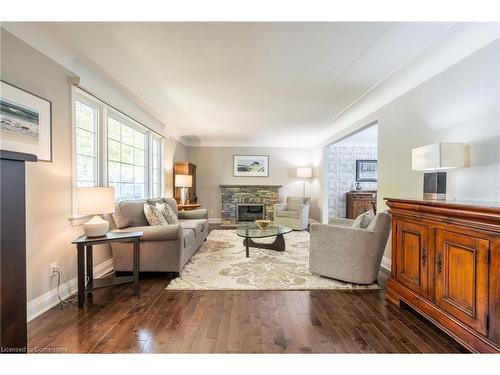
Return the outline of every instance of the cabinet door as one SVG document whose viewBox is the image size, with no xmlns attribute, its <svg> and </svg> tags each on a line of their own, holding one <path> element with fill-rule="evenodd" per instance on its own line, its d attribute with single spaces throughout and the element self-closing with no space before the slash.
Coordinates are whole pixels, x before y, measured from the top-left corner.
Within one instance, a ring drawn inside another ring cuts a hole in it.
<svg viewBox="0 0 500 375">
<path fill-rule="evenodd" d="M 396 273 L 397 280 L 412 290 L 421 295 L 427 297 L 428 271 L 427 273 L 428 255 L 428 227 L 425 225 L 398 220 L 397 226 Z"/>
<path fill-rule="evenodd" d="M 437 229 L 436 234 L 435 296 L 436 304 L 464 323 L 482 334 L 486 334 L 486 325 L 488 306 L 488 263 L 489 241 L 452 232 Z"/>
</svg>

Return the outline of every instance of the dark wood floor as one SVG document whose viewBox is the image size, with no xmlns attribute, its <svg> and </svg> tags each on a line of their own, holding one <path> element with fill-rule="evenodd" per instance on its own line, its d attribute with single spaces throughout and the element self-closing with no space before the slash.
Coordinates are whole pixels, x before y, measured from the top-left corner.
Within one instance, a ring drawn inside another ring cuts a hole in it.
<svg viewBox="0 0 500 375">
<path fill-rule="evenodd" d="M 113 353 L 117 352 L 152 353 L 321 353 L 451 353 L 467 351 L 443 332 L 409 309 L 400 309 L 385 301 L 385 290 L 355 291 L 166 291 L 165 288 L 170 279 L 169 275 L 142 275 L 140 286 L 141 296 L 133 296 L 130 285 L 98 290 L 82 309 L 78 309 L 75 303 L 56 307 L 29 323 L 29 346 L 38 351 L 57 352 Z M 379 282 L 384 288 L 388 273 L 381 271 Z"/>
</svg>

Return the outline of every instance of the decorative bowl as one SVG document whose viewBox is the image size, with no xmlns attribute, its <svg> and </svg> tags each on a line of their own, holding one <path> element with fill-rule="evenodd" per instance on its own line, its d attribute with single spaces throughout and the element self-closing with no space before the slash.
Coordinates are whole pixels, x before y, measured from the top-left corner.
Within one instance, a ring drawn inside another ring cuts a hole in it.
<svg viewBox="0 0 500 375">
<path fill-rule="evenodd" d="M 270 224 L 273 221 L 269 220 L 255 220 L 255 222 L 258 227 L 258 228 L 263 230 L 267 229 Z"/>
</svg>

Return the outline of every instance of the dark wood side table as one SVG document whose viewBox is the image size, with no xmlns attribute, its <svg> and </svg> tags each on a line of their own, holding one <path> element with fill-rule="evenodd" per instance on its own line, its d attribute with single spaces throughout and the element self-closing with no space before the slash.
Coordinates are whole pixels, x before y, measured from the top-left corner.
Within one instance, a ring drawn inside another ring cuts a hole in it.
<svg viewBox="0 0 500 375">
<path fill-rule="evenodd" d="M 195 203 L 189 203 L 187 204 L 178 204 L 178 210 L 181 211 L 188 211 L 197 209 L 201 207 L 201 204 Z"/>
<path fill-rule="evenodd" d="M 140 239 L 143 235 L 143 231 L 136 231 L 132 232 L 108 232 L 105 236 L 99 237 L 89 237 L 82 235 L 70 243 L 77 245 L 78 281 L 78 307 L 83 307 L 85 299 L 86 293 L 90 293 L 96 289 L 132 282 L 133 284 L 134 295 L 139 295 L 139 266 L 140 244 Z M 124 276 L 100 279 L 93 279 L 93 245 L 103 244 L 113 242 L 134 242 L 133 253 L 133 276 Z M 85 285 L 85 265 L 86 267 L 86 273 L 89 279 L 87 285 Z"/>
</svg>

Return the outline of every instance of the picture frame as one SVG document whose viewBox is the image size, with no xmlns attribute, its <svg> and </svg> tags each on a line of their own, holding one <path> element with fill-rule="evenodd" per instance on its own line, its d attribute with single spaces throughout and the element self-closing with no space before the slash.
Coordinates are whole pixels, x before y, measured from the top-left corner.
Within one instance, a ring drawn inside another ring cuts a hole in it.
<svg viewBox="0 0 500 375">
<path fill-rule="evenodd" d="M 52 162 L 52 102 L 32 93 L 2 80 L 0 80 L 0 149 L 23 153 L 33 154 L 37 156 L 39 161 Z"/>
<path fill-rule="evenodd" d="M 269 155 L 233 155 L 233 177 L 269 177 Z"/>
<path fill-rule="evenodd" d="M 356 182 L 377 182 L 378 177 L 377 174 L 377 160 L 356 160 Z"/>
</svg>

